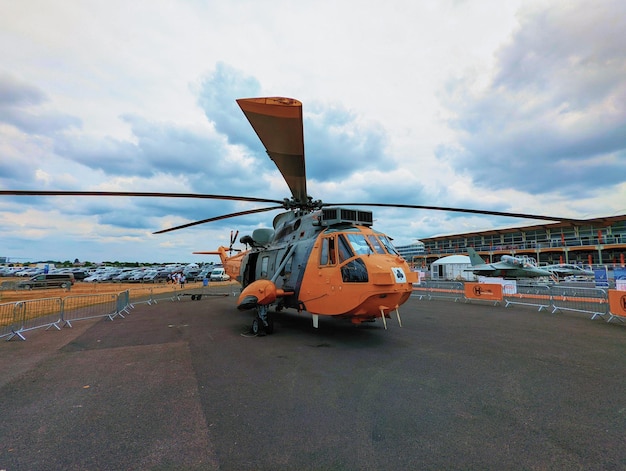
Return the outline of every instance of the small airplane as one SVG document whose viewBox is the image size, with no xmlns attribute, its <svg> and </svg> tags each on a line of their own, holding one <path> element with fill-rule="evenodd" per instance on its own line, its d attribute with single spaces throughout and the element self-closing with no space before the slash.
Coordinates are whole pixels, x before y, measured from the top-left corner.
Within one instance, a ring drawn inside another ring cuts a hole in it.
<svg viewBox="0 0 626 471">
<path fill-rule="evenodd" d="M 594 277 L 595 275 L 594 271 L 586 269 L 580 266 L 572 264 L 554 264 L 552 265 L 541 266 L 541 268 L 550 272 L 554 278 L 558 280 L 570 276 Z"/>
<path fill-rule="evenodd" d="M 190 198 L 224 200 L 273 204 L 267 206 L 209 218 L 154 232 L 158 234 L 228 218 L 269 211 L 284 210 L 273 219 L 272 228 L 258 228 L 238 241 L 246 246 L 246 251 L 233 248 L 236 237 L 231 235 L 230 247 L 220 247 L 215 251 L 194 253 L 219 255 L 226 273 L 241 284 L 242 290 L 237 302 L 237 309 L 255 311 L 251 329 L 254 334 L 272 333 L 274 329 L 273 312 L 288 308 L 312 314 L 313 327 L 318 328 L 320 315 L 346 319 L 356 325 L 381 319 L 386 329 L 386 320 L 394 311 L 401 326 L 399 307 L 409 299 L 417 276 L 393 246 L 388 236 L 372 228 L 374 219 L 371 211 L 352 209 L 356 206 L 420 209 L 579 223 L 577 219 L 486 210 L 392 203 L 327 203 L 311 198 L 307 193 L 304 149 L 302 103 L 291 97 L 238 98 L 238 104 L 286 182 L 293 196 L 281 200 L 229 195 L 169 193 L 82 191 L 0 190 L 0 195 L 23 196 L 92 196 L 106 197 L 121 196 L 160 198 Z M 508 272 L 513 263 L 502 267 L 481 269 L 494 275 Z M 532 271 L 524 268 L 526 276 Z"/>
<path fill-rule="evenodd" d="M 549 277 L 553 274 L 550 271 L 538 268 L 535 260 L 530 257 L 524 256 L 515 257 L 508 255 L 502 255 L 501 261 L 493 263 L 486 263 L 478 253 L 472 248 L 468 247 L 467 249 L 472 268 L 468 270 L 477 275 L 489 277 L 500 277 L 510 279 L 545 277 Z"/>
</svg>

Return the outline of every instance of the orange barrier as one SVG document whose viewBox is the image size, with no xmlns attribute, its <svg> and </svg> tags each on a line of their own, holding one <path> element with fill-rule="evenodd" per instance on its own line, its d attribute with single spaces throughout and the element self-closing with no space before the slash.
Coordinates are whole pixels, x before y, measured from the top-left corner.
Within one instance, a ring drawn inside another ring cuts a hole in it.
<svg viewBox="0 0 626 471">
<path fill-rule="evenodd" d="M 474 283 L 465 283 L 464 290 L 465 297 L 469 300 L 475 300 L 501 302 L 503 299 L 503 292 L 502 285 L 498 284 Z"/>
<path fill-rule="evenodd" d="M 614 318 L 616 318 L 622 322 L 624 322 L 624 318 L 626 318 L 626 291 L 610 290 L 608 292 L 610 318 L 606 321 L 609 322 Z"/>
</svg>

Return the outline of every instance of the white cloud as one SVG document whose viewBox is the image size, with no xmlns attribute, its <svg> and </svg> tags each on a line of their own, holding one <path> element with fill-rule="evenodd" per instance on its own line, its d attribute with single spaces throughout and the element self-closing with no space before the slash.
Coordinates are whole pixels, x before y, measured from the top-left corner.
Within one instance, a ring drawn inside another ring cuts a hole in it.
<svg viewBox="0 0 626 471">
<path fill-rule="evenodd" d="M 583 217 L 616 213 L 625 199 L 624 104 L 626 100 L 624 37 L 626 12 L 622 2 L 521 1 L 345 2 L 269 2 L 69 1 L 30 0 L 4 4 L 0 25 L 0 187 L 18 189 L 72 189 L 193 192 L 283 199 L 289 192 L 234 100 L 246 96 L 283 95 L 303 100 L 309 193 L 326 201 L 370 201 L 450 206 Z M 161 228 L 260 206 L 256 204 L 207 200 L 69 198 L 3 198 L 0 203 L 4 256 L 65 259 L 196 260 L 190 251 L 212 249 L 227 242 L 230 230 L 270 225 L 275 213 L 263 213 L 154 237 L 151 233 Z M 394 235 L 396 243 L 408 243 L 418 237 L 504 225 L 502 219 L 375 208 L 376 227 Z M 52 233 L 59 243 L 44 243 Z"/>
</svg>

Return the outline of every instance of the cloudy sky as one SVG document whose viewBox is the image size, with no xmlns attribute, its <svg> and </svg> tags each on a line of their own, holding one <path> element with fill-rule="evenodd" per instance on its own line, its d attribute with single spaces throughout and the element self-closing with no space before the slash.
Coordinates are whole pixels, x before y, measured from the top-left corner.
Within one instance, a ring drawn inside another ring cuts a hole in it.
<svg viewBox="0 0 626 471">
<path fill-rule="evenodd" d="M 626 213 L 626 3 L 622 1 L 429 0 L 421 1 L 319 0 L 313 3 L 278 0 L 188 1 L 0 0 L 0 189 L 145 191 L 226 194 L 282 199 L 290 192 L 234 100 L 241 97 L 286 96 L 303 101 L 308 188 L 312 197 L 329 202 L 356 201 L 452 206 L 583 218 Z M 269 227 L 275 212 L 236 218 L 156 236 L 154 230 L 258 206 L 251 203 L 172 199 L 40 197 L 1 197 L 0 202 L 0 255 L 16 260 L 207 261 L 191 252 L 227 245 L 231 229 L 246 234 L 256 227 Z M 391 236 L 397 246 L 435 235 L 530 223 L 517 219 L 479 217 L 427 211 L 375 209 L 375 227 Z"/>
</svg>

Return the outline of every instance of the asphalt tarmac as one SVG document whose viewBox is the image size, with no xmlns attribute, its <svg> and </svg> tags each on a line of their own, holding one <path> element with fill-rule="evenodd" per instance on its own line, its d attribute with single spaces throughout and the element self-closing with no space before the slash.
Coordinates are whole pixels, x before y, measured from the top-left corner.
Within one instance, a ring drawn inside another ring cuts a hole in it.
<svg viewBox="0 0 626 471">
<path fill-rule="evenodd" d="M 247 335 L 252 315 L 235 309 L 233 297 L 204 297 L 198 301 L 185 299 L 138 306 L 124 319 L 75 322 L 70 329 L 28 332 L 27 341 L 0 342 L 0 470 L 411 470 L 625 470 L 626 462 L 626 326 L 573 313 L 551 314 L 521 307 L 508 307 L 410 299 L 401 309 L 403 328 L 392 317 L 386 331 L 380 321 L 356 327 L 344 321 L 322 318 L 316 332 L 308 315 L 287 312 L 276 315 L 275 334 L 258 338 Z"/>
</svg>

